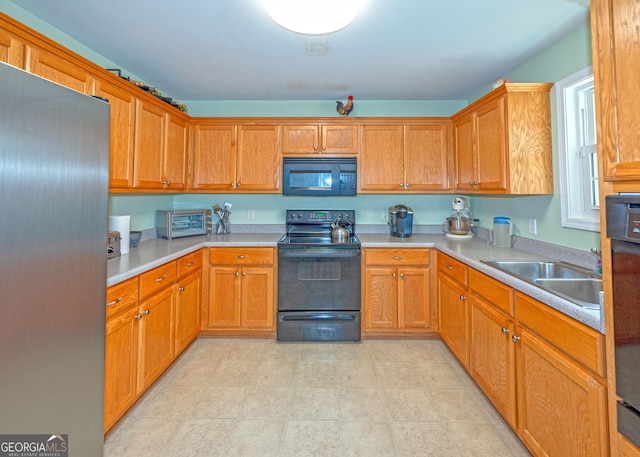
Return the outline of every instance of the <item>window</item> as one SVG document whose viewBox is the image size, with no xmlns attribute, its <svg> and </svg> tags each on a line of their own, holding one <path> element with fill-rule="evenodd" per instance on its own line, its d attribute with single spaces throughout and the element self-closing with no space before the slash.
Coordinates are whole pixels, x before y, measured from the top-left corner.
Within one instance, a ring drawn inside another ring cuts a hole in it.
<svg viewBox="0 0 640 457">
<path fill-rule="evenodd" d="M 558 128 L 558 145 L 559 145 L 562 223 L 563 227 L 594 231 L 600 231 L 600 226 L 597 153 L 596 142 L 595 105 L 593 73 L 592 68 L 589 67 L 556 83 Z"/>
</svg>

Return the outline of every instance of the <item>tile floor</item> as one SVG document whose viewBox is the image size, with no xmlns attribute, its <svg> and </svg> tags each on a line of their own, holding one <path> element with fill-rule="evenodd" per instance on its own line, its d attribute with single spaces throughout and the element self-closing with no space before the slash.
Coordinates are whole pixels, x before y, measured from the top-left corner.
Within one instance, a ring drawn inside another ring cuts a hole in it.
<svg viewBox="0 0 640 457">
<path fill-rule="evenodd" d="M 479 457 L 530 456 L 526 450 L 440 340 L 365 340 L 359 343 L 278 343 L 273 340 L 200 338 L 188 349 L 123 419 L 105 439 L 104 457 L 213 457 L 217 456 L 280 457 L 470 456 Z"/>
</svg>

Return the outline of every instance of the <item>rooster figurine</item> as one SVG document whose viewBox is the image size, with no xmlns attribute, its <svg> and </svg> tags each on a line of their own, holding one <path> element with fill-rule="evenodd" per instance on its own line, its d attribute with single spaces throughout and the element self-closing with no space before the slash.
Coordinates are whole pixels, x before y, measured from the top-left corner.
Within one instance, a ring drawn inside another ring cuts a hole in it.
<svg viewBox="0 0 640 457">
<path fill-rule="evenodd" d="M 354 97 L 350 95 L 346 104 L 344 104 L 340 101 L 336 101 L 337 105 L 337 109 L 336 107 L 338 113 L 344 116 L 348 116 L 349 114 L 353 109 L 353 99 Z"/>
</svg>

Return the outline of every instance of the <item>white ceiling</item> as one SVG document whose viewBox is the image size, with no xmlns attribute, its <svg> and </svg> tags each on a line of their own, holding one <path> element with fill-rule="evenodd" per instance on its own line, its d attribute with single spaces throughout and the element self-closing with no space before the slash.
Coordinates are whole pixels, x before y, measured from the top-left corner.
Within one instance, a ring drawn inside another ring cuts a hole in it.
<svg viewBox="0 0 640 457">
<path fill-rule="evenodd" d="M 465 100 L 561 37 L 588 17 L 588 0 L 367 0 L 363 11 L 350 26 L 333 34 L 314 36 L 295 34 L 276 25 L 261 7 L 258 0 L 10 0 L 15 4 L 65 33 L 176 100 L 344 100 L 350 93 L 358 100 Z"/>
</svg>

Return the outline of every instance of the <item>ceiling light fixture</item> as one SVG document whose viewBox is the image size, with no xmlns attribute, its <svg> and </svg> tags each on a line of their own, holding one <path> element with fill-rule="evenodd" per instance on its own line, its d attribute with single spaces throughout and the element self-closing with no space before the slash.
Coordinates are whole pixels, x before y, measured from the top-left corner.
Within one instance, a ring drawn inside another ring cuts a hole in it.
<svg viewBox="0 0 640 457">
<path fill-rule="evenodd" d="M 360 10 L 364 0 L 262 0 L 263 5 L 271 18 L 278 24 L 287 29 L 298 33 L 314 35 L 331 33 L 343 29 L 354 21 Z"/>
</svg>

